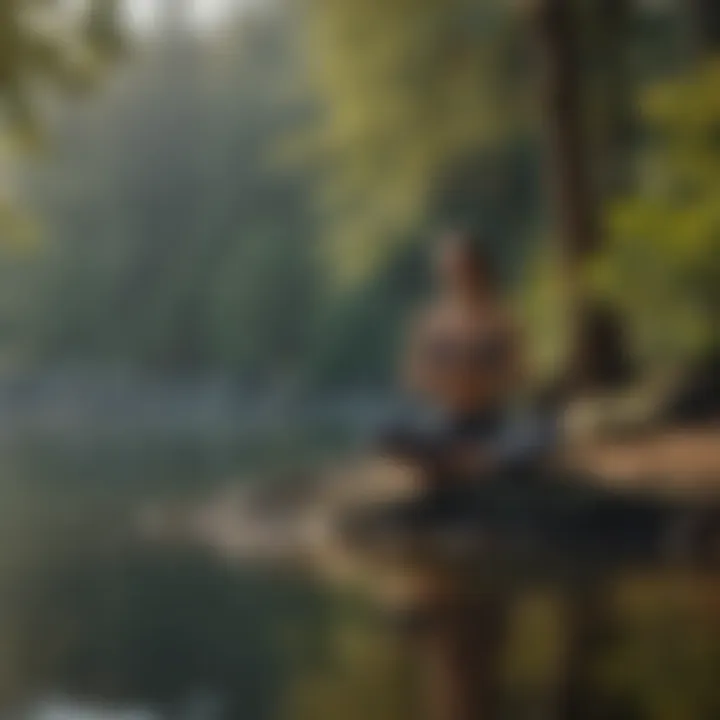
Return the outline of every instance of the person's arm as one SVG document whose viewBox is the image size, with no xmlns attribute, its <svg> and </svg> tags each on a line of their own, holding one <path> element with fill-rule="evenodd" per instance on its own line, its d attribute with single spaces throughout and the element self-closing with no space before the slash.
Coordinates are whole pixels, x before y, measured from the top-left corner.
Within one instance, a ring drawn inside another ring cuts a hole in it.
<svg viewBox="0 0 720 720">
<path fill-rule="evenodd" d="M 522 386 L 526 378 L 526 359 L 521 334 L 515 319 L 508 314 L 502 320 L 502 329 L 507 347 L 506 362 L 503 369 L 501 381 L 503 388 L 506 392 L 508 397 L 515 395 Z"/>
<path fill-rule="evenodd" d="M 435 382 L 433 371 L 427 360 L 426 349 L 429 333 L 429 324 L 427 316 L 419 315 L 410 324 L 402 354 L 400 371 L 402 384 L 405 390 L 412 396 L 424 396 L 432 392 Z"/>
<path fill-rule="evenodd" d="M 399 383 L 403 391 L 413 399 L 426 395 L 427 386 L 427 369 L 425 361 L 425 319 L 421 316 L 416 316 L 408 325 L 398 358 L 398 366 Z M 417 423 L 406 421 L 395 423 L 384 429 L 379 438 L 379 446 L 385 454 L 395 459 L 406 461 L 426 461 L 431 450 L 427 438 Z"/>
<path fill-rule="evenodd" d="M 504 427 L 496 437 L 485 441 L 471 441 L 459 444 L 448 459 L 449 468 L 471 476 L 475 474 L 490 474 L 505 467 L 510 459 L 514 459 L 517 455 L 532 451 L 539 438 L 536 432 L 524 425 L 521 433 L 514 429 L 510 432 Z M 500 315 L 497 319 L 497 331 L 505 346 L 504 360 L 495 378 L 498 386 L 502 388 L 501 395 L 504 403 L 509 403 L 521 387 L 525 378 L 525 363 L 520 334 L 514 320 L 509 313 Z"/>
</svg>

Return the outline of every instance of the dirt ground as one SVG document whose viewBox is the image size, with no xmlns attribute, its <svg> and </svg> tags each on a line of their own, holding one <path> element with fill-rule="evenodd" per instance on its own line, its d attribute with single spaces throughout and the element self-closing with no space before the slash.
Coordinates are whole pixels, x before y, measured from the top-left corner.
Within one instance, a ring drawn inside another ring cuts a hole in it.
<svg viewBox="0 0 720 720">
<path fill-rule="evenodd" d="M 700 492 L 709 492 L 720 495 L 720 425 L 715 427 L 667 429 L 637 436 L 582 443 L 567 450 L 566 461 L 572 467 L 589 471 L 608 480 L 609 484 L 627 486 L 651 488 L 663 491 Z"/>
</svg>

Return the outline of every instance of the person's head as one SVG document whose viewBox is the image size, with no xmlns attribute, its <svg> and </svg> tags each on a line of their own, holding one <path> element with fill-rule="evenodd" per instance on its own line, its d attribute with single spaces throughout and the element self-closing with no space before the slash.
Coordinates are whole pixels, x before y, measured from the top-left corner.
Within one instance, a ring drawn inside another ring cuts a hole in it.
<svg viewBox="0 0 720 720">
<path fill-rule="evenodd" d="M 478 238 L 471 233 L 457 230 L 448 232 L 442 235 L 436 249 L 434 268 L 437 281 L 443 289 L 463 295 L 480 295 L 493 294 L 497 289 L 495 269 L 491 260 Z"/>
</svg>

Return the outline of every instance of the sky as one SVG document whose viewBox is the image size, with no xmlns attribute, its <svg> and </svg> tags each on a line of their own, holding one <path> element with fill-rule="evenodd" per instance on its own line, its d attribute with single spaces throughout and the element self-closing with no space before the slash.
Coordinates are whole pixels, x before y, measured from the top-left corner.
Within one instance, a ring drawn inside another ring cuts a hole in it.
<svg viewBox="0 0 720 720">
<path fill-rule="evenodd" d="M 201 29 L 210 29 L 221 23 L 234 9 L 243 5 L 249 4 L 249 0 L 124 0 L 126 17 L 133 27 L 142 31 L 152 31 L 156 16 L 161 6 L 167 2 L 187 2 L 188 8 L 191 20 Z"/>
</svg>

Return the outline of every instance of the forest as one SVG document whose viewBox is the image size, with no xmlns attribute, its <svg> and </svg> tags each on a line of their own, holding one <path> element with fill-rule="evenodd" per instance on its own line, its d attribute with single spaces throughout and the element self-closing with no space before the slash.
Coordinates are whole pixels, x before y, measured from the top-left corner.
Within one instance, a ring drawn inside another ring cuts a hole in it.
<svg viewBox="0 0 720 720">
<path fill-rule="evenodd" d="M 408 673 L 420 655 L 368 600 L 297 574 L 242 568 L 229 541 L 249 523 L 239 512 L 246 488 L 270 489 L 260 513 L 276 511 L 324 474 L 364 490 L 365 463 L 348 451 L 344 420 L 366 414 L 373 436 L 395 397 L 395 358 L 406 319 L 427 291 L 429 249 L 446 228 L 474 228 L 488 245 L 528 341 L 528 380 L 544 388 L 565 377 L 579 391 L 601 382 L 619 342 L 632 381 L 707 368 L 716 420 L 720 387 L 720 2 L 711 0 L 0 0 L 0 628 L 0 714 L 32 720 L 66 717 L 228 720 L 416 719 Z M 590 693 L 582 697 L 581 720 L 711 720 L 720 716 L 716 669 L 720 666 L 720 584 L 671 559 L 655 576 L 643 566 L 593 586 L 615 624 L 602 625 Z M 558 717 L 556 677 L 575 667 L 562 648 L 574 617 L 545 580 L 508 602 L 508 718 Z M 717 495 L 717 432 L 687 426 L 622 435 L 589 456 L 593 480 L 639 449 L 643 489 L 701 497 L 701 488 L 674 471 L 693 469 Z M 52 432 L 26 432 L 36 406 Z M 583 562 L 579 582 L 605 567 Z M 36 714 L 14 711 L 28 701 L 41 707 Z M 545 505 L 547 485 L 529 483 Z"/>
<path fill-rule="evenodd" d="M 94 0 L 81 13 L 73 3 L 1 0 L 0 85 L 4 114 L 0 327 L 2 366 L 9 374 L 50 368 L 123 369 L 153 376 L 223 376 L 253 388 L 307 390 L 386 387 L 391 380 L 398 327 L 423 290 L 426 247 L 439 228 L 477 226 L 491 245 L 526 322 L 538 376 L 558 365 L 569 351 L 566 285 L 581 284 L 591 299 L 621 315 L 635 361 L 642 370 L 694 362 L 718 347 L 720 221 L 719 62 L 720 14 L 712 1 L 545 0 L 551 11 L 565 13 L 567 81 L 576 88 L 577 132 L 560 134 L 581 156 L 582 193 L 554 212 L 552 171 L 559 143 L 547 142 L 548 84 L 542 78 L 543 20 L 531 4 L 482 0 L 430 0 L 273 2 L 243 10 L 211 32 L 198 32 L 188 19 L 191 2 L 161 3 L 152 33 L 138 36 L 125 24 L 122 3 Z M 563 239 L 562 218 L 577 206 L 587 251 L 577 252 Z"/>
</svg>

